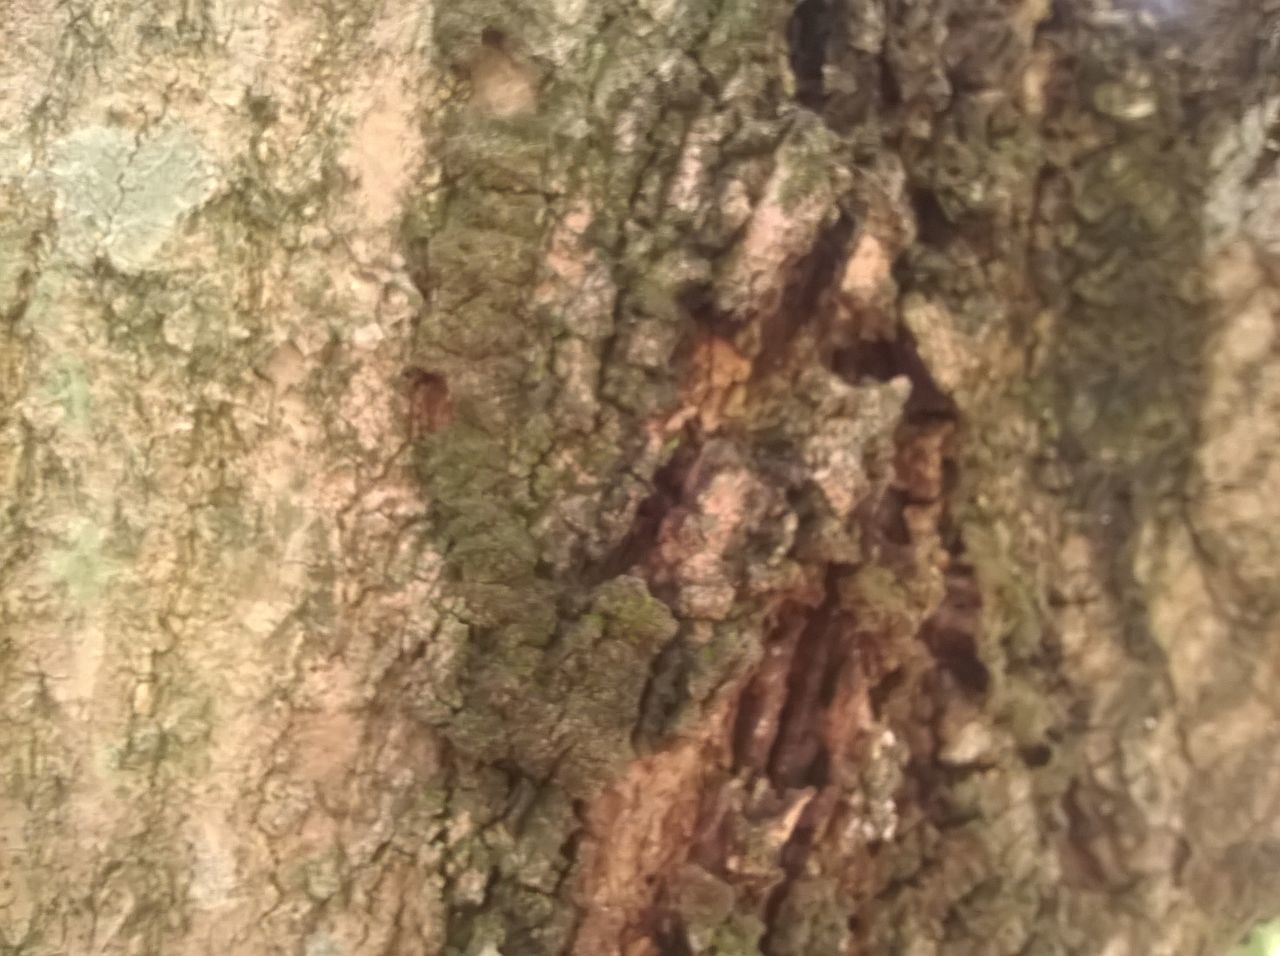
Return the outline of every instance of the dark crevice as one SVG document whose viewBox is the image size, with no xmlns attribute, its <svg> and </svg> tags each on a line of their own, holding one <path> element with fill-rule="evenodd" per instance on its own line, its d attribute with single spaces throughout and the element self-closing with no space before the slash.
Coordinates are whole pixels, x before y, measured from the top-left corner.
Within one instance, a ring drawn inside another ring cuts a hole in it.
<svg viewBox="0 0 1280 956">
<path fill-rule="evenodd" d="M 1051 762 L 1053 755 L 1052 749 L 1044 744 L 1036 744 L 1021 748 L 1019 754 L 1024 764 L 1031 768 L 1038 768 L 1046 766 Z"/>
<path fill-rule="evenodd" d="M 788 22 L 787 31 L 790 65 L 795 79 L 795 98 L 801 105 L 819 112 L 825 99 L 824 72 L 828 39 L 831 28 L 831 0 L 802 0 L 796 6 Z"/>
<path fill-rule="evenodd" d="M 835 590 L 829 587 L 827 600 L 813 613 L 798 640 L 787 679 L 786 700 L 779 717 L 778 730 L 769 759 L 768 767 L 770 780 L 780 791 L 792 787 L 823 786 L 828 782 L 829 760 L 823 722 L 826 711 L 823 700 L 823 691 L 831 671 L 838 671 L 843 663 L 844 651 L 838 646 L 844 630 L 833 596 Z"/>
<path fill-rule="evenodd" d="M 911 540 L 910 531 L 907 525 L 904 508 L 909 503 L 904 492 L 898 489 L 890 488 L 884 494 L 877 506 L 873 521 L 873 528 L 880 541 L 903 548 L 910 546 Z"/>
<path fill-rule="evenodd" d="M 1092 820 L 1085 806 L 1087 798 L 1080 780 L 1072 783 L 1063 797 L 1061 805 L 1067 824 L 1066 844 L 1060 854 L 1068 864 L 1068 872 L 1073 881 L 1101 890 L 1110 888 L 1110 880 L 1091 847 L 1101 834 L 1098 827 Z"/>
<path fill-rule="evenodd" d="M 911 201 L 917 225 L 918 241 L 925 245 L 939 247 L 944 246 L 957 233 L 957 228 L 943 208 L 935 192 L 929 189 L 916 189 L 911 192 Z"/>
<path fill-rule="evenodd" d="M 855 384 L 868 378 L 883 382 L 904 375 L 911 383 L 912 389 L 905 408 L 905 415 L 909 422 L 931 418 L 954 419 L 958 416 L 955 404 L 936 383 L 919 353 L 914 339 L 907 330 L 900 328 L 895 338 L 865 341 L 839 350 L 832 355 L 833 370 L 847 381 Z"/>
<path fill-rule="evenodd" d="M 430 302 L 434 285 L 430 265 L 430 241 L 421 235 L 405 239 L 405 253 L 406 269 L 413 285 L 425 302 Z"/>
<path fill-rule="evenodd" d="M 879 90 L 882 107 L 888 110 L 901 106 L 903 101 L 901 86 L 892 69 L 882 57 L 878 60 Z"/>
<path fill-rule="evenodd" d="M 658 928 L 654 935 L 654 940 L 657 946 L 659 956 L 695 956 L 687 937 L 687 932 L 677 917 L 671 914 L 665 914 L 660 920 Z"/>
<path fill-rule="evenodd" d="M 781 610 L 766 642 L 765 658 L 739 697 L 732 735 L 734 768 L 762 773 L 767 770 L 769 753 L 773 747 L 778 728 L 774 723 L 778 716 L 776 708 L 780 694 L 779 679 L 785 682 L 790 674 L 790 661 L 811 609 L 796 605 L 787 605 Z M 761 733 L 763 727 L 768 736 Z"/>
<path fill-rule="evenodd" d="M 748 684 L 738 701 L 732 736 L 732 749 L 735 768 L 751 766 L 753 746 L 757 728 L 764 716 L 765 697 L 763 691 L 758 685 L 758 676 Z"/>
<path fill-rule="evenodd" d="M 808 254 L 794 266 L 782 295 L 779 310 L 764 322 L 761 332 L 760 359 L 757 363 L 757 374 L 774 372 L 782 366 L 789 352 L 788 347 L 804 324 L 814 320 L 818 315 L 822 295 L 835 284 L 839 270 L 845 261 L 857 225 L 849 212 L 841 211 L 835 219 L 821 231 Z"/>
<path fill-rule="evenodd" d="M 761 942 L 760 952 L 766 954 L 776 953 L 778 931 L 786 929 L 786 923 L 781 917 L 784 905 L 796 880 L 802 877 L 809 854 L 819 834 L 818 821 L 814 819 L 814 810 L 818 800 L 810 805 L 781 851 L 780 862 L 786 878 L 773 888 L 766 899 L 764 910 L 766 933 Z"/>
<path fill-rule="evenodd" d="M 653 752 L 667 739 L 674 719 L 682 710 L 689 697 L 688 675 L 689 669 L 689 653 L 685 640 L 678 635 L 661 650 L 652 663 L 647 681 L 641 695 L 640 712 L 633 738 L 633 745 L 639 753 Z"/>
<path fill-rule="evenodd" d="M 677 304 L 693 323 L 722 338 L 731 339 L 742 324 L 741 320 L 725 313 L 717 306 L 715 299 L 715 288 L 710 282 L 687 282 L 674 294 Z M 696 340 L 691 336 L 687 336 L 684 343 L 684 348 L 691 348 Z"/>
<path fill-rule="evenodd" d="M 886 705 L 907 682 L 908 676 L 904 669 L 899 667 L 889 672 L 870 688 L 870 701 L 873 713 L 879 719 L 883 718 Z"/>
<path fill-rule="evenodd" d="M 597 560 L 584 560 L 580 576 L 583 586 L 589 589 L 613 578 L 639 568 L 654 548 L 663 520 L 680 499 L 684 482 L 699 452 L 700 444 L 694 426 L 687 426 L 683 440 L 674 451 L 668 461 L 655 472 L 652 483 L 653 491 L 638 505 L 631 527 L 618 544 Z"/>
<path fill-rule="evenodd" d="M 989 690 L 991 678 L 988 668 L 979 660 L 972 636 L 954 632 L 939 637 L 945 638 L 932 648 L 936 659 L 943 670 L 952 675 L 961 687 L 979 696 L 985 696 Z"/>
<path fill-rule="evenodd" d="M 982 605 L 980 592 L 971 568 L 956 562 L 947 575 L 945 596 L 941 605 L 924 626 L 921 637 L 942 670 L 951 676 L 961 688 L 979 696 L 986 696 L 990 686 L 992 676 L 980 657 L 977 643 Z"/>
<path fill-rule="evenodd" d="M 847 380 L 854 382 L 869 379 L 879 382 L 887 382 L 900 372 L 901 364 L 898 356 L 899 344 L 891 340 L 872 340 L 839 350 L 832 356 L 836 372 Z"/>
</svg>

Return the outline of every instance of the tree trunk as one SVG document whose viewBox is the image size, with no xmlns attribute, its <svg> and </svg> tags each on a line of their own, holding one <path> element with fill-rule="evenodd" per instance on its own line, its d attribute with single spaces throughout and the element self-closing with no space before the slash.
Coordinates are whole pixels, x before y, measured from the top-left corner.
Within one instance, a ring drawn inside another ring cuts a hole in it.
<svg viewBox="0 0 1280 956">
<path fill-rule="evenodd" d="M 479 0 L 163 5 L 14 0 L 3 8 L 0 419 L 0 954 L 580 955 L 1221 954 L 1250 923 L 1280 911 L 1280 731 L 1273 687 L 1280 674 L 1280 176 L 1277 4 L 1258 0 L 644 0 Z"/>
</svg>

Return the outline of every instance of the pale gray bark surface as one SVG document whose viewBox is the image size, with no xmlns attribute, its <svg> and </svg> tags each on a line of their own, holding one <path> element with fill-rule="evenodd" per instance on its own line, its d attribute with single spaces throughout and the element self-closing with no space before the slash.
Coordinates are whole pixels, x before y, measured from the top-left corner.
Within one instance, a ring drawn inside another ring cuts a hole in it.
<svg viewBox="0 0 1280 956">
<path fill-rule="evenodd" d="M 1264 3 L 910 0 L 653 0 L 135 6 L 24 1 L 0 6 L 0 502 L 0 953 L 29 954 L 854 954 L 1219 954 L 1252 920 L 1280 911 L 1280 729 L 1273 700 L 1280 655 L 1280 175 L 1275 168 L 1277 14 Z"/>
</svg>

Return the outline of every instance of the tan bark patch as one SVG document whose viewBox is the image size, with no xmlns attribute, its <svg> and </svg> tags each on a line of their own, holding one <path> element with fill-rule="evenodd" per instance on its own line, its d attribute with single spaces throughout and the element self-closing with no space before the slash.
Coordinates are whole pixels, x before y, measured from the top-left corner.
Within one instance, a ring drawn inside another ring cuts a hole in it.
<svg viewBox="0 0 1280 956">
<path fill-rule="evenodd" d="M 741 414 L 747 396 L 742 386 L 751 375 L 752 362 L 730 342 L 717 336 L 708 336 L 698 341 L 692 356 L 693 369 L 686 391 L 686 401 L 694 408 L 704 430 L 709 433 L 716 431 L 725 421 Z"/>
<path fill-rule="evenodd" d="M 345 161 L 355 174 L 360 184 L 359 196 L 365 222 L 371 226 L 389 221 L 400 209 L 400 195 L 420 159 L 421 137 L 416 128 L 414 101 L 404 93 L 402 87 L 407 79 L 399 72 L 392 72 L 377 79 L 367 94 L 370 105 L 359 121 L 348 144 Z"/>
<path fill-rule="evenodd" d="M 587 911 L 573 950 L 576 956 L 589 956 L 632 951 L 652 927 L 643 924 L 660 884 L 658 877 L 682 864 L 694 840 L 705 781 L 716 768 L 716 753 L 726 731 L 727 710 L 723 706 L 704 720 L 695 733 L 666 751 L 634 762 L 620 781 L 594 801 L 585 813 L 587 835 L 579 855 L 582 862 L 577 895 Z"/>
<path fill-rule="evenodd" d="M 480 110 L 499 117 L 506 117 L 532 111 L 537 103 L 536 72 L 507 52 L 501 38 L 488 38 L 472 60 L 469 71 L 473 95 L 473 102 Z"/>
</svg>

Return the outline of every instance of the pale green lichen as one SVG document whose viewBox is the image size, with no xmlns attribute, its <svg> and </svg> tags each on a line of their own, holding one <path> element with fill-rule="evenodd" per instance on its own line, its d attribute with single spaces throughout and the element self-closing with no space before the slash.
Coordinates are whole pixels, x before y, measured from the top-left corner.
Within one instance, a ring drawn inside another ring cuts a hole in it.
<svg viewBox="0 0 1280 956">
<path fill-rule="evenodd" d="M 91 393 L 85 368 L 81 362 L 70 358 L 64 358 L 54 367 L 50 390 L 54 398 L 66 413 L 66 421 L 71 425 L 78 428 L 86 428 L 90 423 Z"/>
<path fill-rule="evenodd" d="M 55 580 L 65 587 L 75 605 L 83 605 L 101 593 L 116 572 L 114 563 L 107 554 L 105 544 L 107 537 L 101 527 L 86 519 L 78 522 L 61 547 L 50 551 L 47 561 L 48 570 Z"/>
<path fill-rule="evenodd" d="M 1261 924 L 1253 929 L 1246 940 L 1231 952 L 1229 956 L 1280 956 L 1280 921 L 1272 921 Z"/>
<path fill-rule="evenodd" d="M 711 934 L 705 949 L 700 951 L 708 956 L 757 956 L 766 928 L 762 920 L 753 915 L 735 914 L 717 926 Z"/>
<path fill-rule="evenodd" d="M 198 141 L 190 131 L 173 125 L 136 137 L 125 129 L 93 126 L 79 129 L 53 145 L 48 175 L 62 201 L 58 248 L 76 263 L 87 264 L 97 255 L 105 255 L 115 267 L 128 273 L 148 268 L 183 216 L 211 196 L 216 185 Z"/>
</svg>

